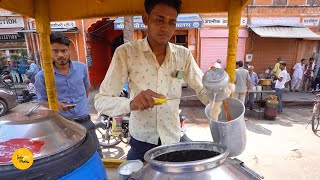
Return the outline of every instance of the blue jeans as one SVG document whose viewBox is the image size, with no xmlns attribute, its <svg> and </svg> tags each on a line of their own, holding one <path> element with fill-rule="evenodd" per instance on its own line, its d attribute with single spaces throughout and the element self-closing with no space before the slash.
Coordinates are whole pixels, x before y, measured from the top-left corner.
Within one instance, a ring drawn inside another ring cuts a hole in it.
<svg viewBox="0 0 320 180">
<path fill-rule="evenodd" d="M 281 113 L 282 111 L 282 98 L 284 91 L 284 89 L 275 88 L 275 90 L 278 102 L 278 112 Z"/>
<path fill-rule="evenodd" d="M 145 142 L 140 141 L 135 139 L 131 136 L 130 142 L 129 143 L 131 147 L 129 151 L 127 156 L 127 160 L 140 160 L 144 162 L 144 154 L 149 150 L 160 145 L 161 145 L 160 138 L 158 145 L 156 145 Z"/>
</svg>

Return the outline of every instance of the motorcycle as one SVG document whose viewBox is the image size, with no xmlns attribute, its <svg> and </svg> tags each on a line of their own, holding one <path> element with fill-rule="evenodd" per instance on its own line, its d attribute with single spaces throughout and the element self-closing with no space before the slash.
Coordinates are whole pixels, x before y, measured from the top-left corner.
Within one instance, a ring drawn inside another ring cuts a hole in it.
<svg viewBox="0 0 320 180">
<path fill-rule="evenodd" d="M 113 147 L 117 145 L 121 142 L 126 143 L 124 144 L 129 144 L 131 136 L 130 135 L 129 128 L 129 124 L 130 114 L 124 115 L 126 116 L 116 117 L 110 117 L 106 115 L 102 114 L 100 114 L 98 119 L 95 124 L 96 128 L 96 132 L 98 137 L 99 143 L 102 147 Z M 186 135 L 186 129 L 184 124 L 186 119 L 187 119 L 185 115 L 181 115 L 181 110 L 179 110 L 179 114 L 181 130 L 181 142 L 189 141 L 193 141 Z M 128 92 L 124 89 L 121 93 L 120 97 L 128 97 Z"/>
</svg>

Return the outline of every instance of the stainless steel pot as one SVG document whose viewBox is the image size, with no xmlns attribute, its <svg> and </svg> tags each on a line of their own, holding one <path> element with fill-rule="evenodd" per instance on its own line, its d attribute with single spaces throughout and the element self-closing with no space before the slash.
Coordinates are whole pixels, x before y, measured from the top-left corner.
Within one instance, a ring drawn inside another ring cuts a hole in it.
<svg viewBox="0 0 320 180">
<path fill-rule="evenodd" d="M 6 142 L 12 142 L 12 140 L 20 140 L 22 139 L 31 143 L 34 142 L 39 142 L 43 145 L 38 153 L 34 153 L 34 159 L 40 159 L 52 155 L 56 154 L 65 150 L 77 144 L 85 138 L 86 134 L 86 129 L 82 126 L 77 123 L 71 121 L 66 119 L 54 111 L 48 110 L 38 110 L 26 117 L 26 113 L 16 113 L 3 117 L 0 121 L 0 154 L 9 153 L 7 152 L 2 152 L 6 147 L 2 144 L 6 144 Z M 11 144 L 11 146 L 22 148 L 26 145 L 20 144 Z M 12 164 L 12 161 L 6 162 L 0 162 L 0 165 L 5 165 Z"/>
<path fill-rule="evenodd" d="M 225 108 L 221 107 L 221 112 L 218 118 L 218 121 L 212 121 L 210 117 L 210 111 L 211 107 L 210 104 L 205 107 L 205 113 L 209 121 L 210 128 L 212 136 L 214 142 L 225 145 L 230 151 L 229 156 L 233 157 L 241 154 L 245 150 L 246 144 L 246 129 L 244 117 L 245 108 L 243 104 L 240 100 L 233 98 L 227 98 L 226 100 L 228 108 L 229 108 L 231 117 L 231 121 L 227 121 L 225 110 Z"/>
<path fill-rule="evenodd" d="M 145 154 L 144 158 L 148 163 L 144 168 L 137 172 L 132 172 L 130 179 L 143 180 L 174 180 L 199 179 L 203 180 L 220 179 L 228 180 L 231 179 L 259 179 L 257 174 L 239 166 L 240 163 L 236 163 L 227 157 L 230 151 L 225 146 L 211 142 L 187 142 L 185 143 L 181 143 L 170 145 L 159 146 L 150 150 Z"/>
</svg>

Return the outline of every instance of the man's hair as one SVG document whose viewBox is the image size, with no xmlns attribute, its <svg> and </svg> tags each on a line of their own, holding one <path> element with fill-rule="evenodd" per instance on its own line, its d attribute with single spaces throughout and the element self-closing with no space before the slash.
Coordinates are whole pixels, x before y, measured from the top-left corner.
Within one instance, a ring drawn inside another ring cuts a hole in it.
<svg viewBox="0 0 320 180">
<path fill-rule="evenodd" d="M 219 59 L 217 59 L 216 62 L 221 64 L 221 60 Z"/>
<path fill-rule="evenodd" d="M 50 42 L 51 44 L 56 43 L 63 44 L 69 47 L 70 43 L 70 41 L 68 37 L 62 33 L 58 32 L 55 32 L 51 34 L 50 37 Z"/>
<path fill-rule="evenodd" d="M 312 57 L 310 57 L 309 60 L 313 60 L 314 62 L 314 58 Z"/>
<path fill-rule="evenodd" d="M 181 7 L 182 1 L 180 0 L 145 0 L 144 4 L 146 13 L 149 14 L 150 14 L 152 10 L 153 10 L 155 6 L 159 4 L 163 4 L 168 5 L 168 6 L 173 8 L 176 9 L 178 14 L 181 12 Z"/>
<path fill-rule="evenodd" d="M 305 58 L 302 58 L 301 61 L 302 62 L 306 60 Z"/>
<path fill-rule="evenodd" d="M 284 66 L 286 66 L 287 65 L 285 61 L 281 61 L 278 63 Z"/>
<path fill-rule="evenodd" d="M 237 61 L 236 64 L 237 65 L 240 67 L 243 67 L 243 62 L 241 61 Z"/>
<path fill-rule="evenodd" d="M 252 69 L 250 68 L 254 69 L 254 66 L 250 65 L 249 64 L 248 69 Z"/>
<path fill-rule="evenodd" d="M 278 57 L 277 60 L 279 62 L 283 59 L 280 57 Z"/>
</svg>

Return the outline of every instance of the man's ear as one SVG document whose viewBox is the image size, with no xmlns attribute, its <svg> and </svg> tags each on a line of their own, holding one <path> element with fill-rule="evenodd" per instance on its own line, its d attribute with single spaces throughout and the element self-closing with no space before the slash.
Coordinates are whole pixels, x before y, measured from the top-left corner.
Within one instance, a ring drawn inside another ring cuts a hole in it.
<svg viewBox="0 0 320 180">
<path fill-rule="evenodd" d="M 144 11 L 142 15 L 142 18 L 144 25 L 148 26 L 148 14 Z"/>
</svg>

